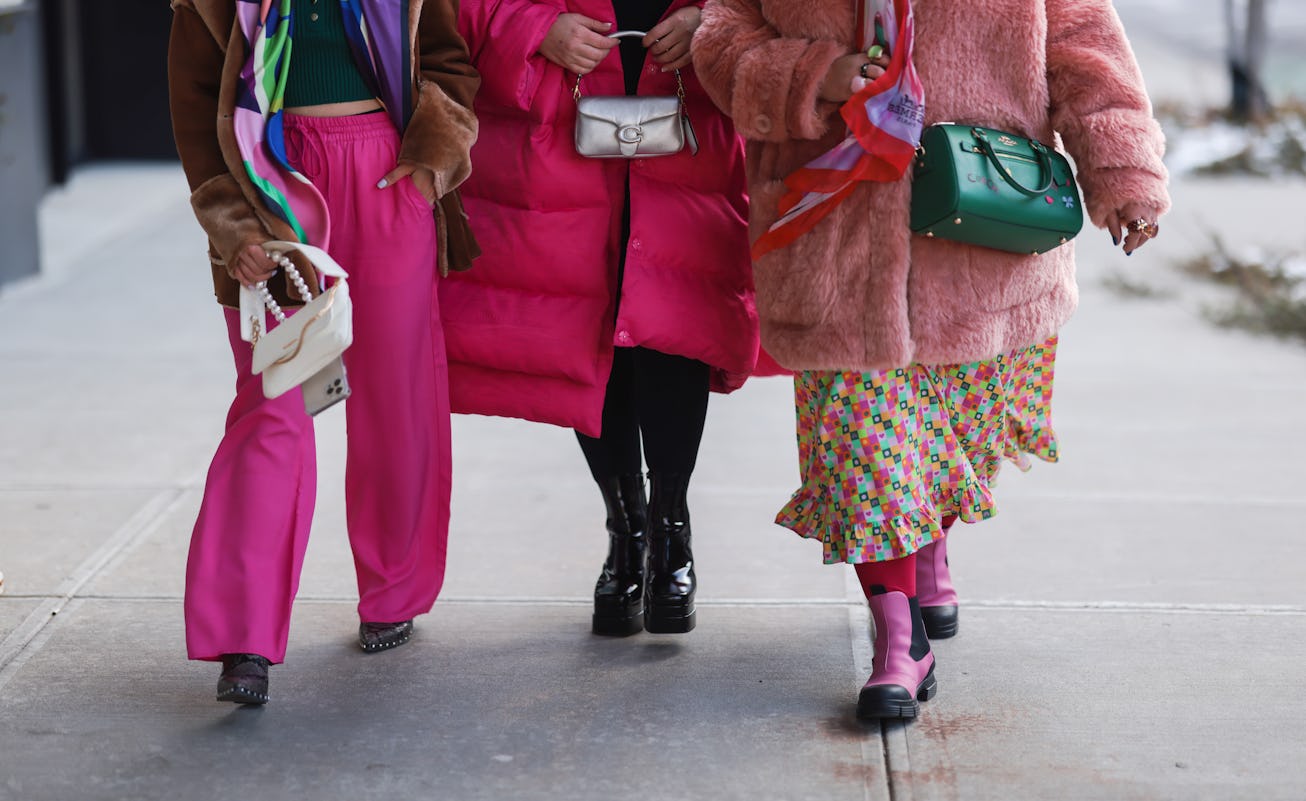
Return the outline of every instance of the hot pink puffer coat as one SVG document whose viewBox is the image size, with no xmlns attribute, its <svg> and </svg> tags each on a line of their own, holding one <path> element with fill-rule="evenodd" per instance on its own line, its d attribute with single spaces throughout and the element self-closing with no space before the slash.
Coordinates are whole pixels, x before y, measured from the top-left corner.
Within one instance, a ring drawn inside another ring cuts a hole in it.
<svg viewBox="0 0 1306 801">
<path fill-rule="evenodd" d="M 440 302 L 449 357 L 453 411 L 516 417 L 563 425 L 597 437 L 614 346 L 642 346 L 707 362 L 713 369 L 713 389 L 726 391 L 738 387 L 753 368 L 759 348 L 748 243 L 743 144 L 726 117 L 709 100 L 690 67 L 683 70 L 688 111 L 700 143 L 700 152 L 640 160 L 582 158 L 574 152 L 574 77 L 541 57 L 536 49 L 559 14 L 570 11 L 616 24 L 610 0 L 463 0 L 459 27 L 484 78 L 475 104 L 481 135 L 472 153 L 473 175 L 462 188 L 465 205 L 484 253 L 470 272 L 451 275 L 441 283 Z M 581 85 L 587 95 L 625 94 L 618 48 Z M 619 313 L 614 309 L 623 202 L 628 179 L 631 199 L 631 226 Z M 675 78 L 648 60 L 640 79 L 639 94 L 666 95 L 675 93 Z M 689 4 L 689 0 L 675 0 L 671 11 Z"/>
</svg>

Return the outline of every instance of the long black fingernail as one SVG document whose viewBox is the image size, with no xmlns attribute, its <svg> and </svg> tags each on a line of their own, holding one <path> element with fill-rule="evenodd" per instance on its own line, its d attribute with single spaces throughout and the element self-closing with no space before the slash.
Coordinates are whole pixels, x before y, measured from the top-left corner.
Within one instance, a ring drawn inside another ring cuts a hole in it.
<svg viewBox="0 0 1306 801">
<path fill-rule="evenodd" d="M 1113 245 L 1117 247 L 1120 243 L 1120 239 L 1117 237 L 1113 236 Z"/>
</svg>

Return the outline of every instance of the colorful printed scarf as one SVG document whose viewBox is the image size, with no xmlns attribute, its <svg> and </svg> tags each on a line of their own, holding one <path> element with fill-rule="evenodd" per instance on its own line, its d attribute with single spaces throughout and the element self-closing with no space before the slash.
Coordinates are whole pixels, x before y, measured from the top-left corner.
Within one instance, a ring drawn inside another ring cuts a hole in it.
<svg viewBox="0 0 1306 801">
<path fill-rule="evenodd" d="M 247 42 L 249 56 L 241 72 L 234 119 L 236 139 L 246 170 L 268 209 L 285 221 L 301 242 L 327 248 L 330 238 L 330 223 L 321 193 L 287 160 L 283 128 L 283 98 L 293 46 L 294 22 L 291 0 L 236 0 L 238 22 Z M 412 111 L 409 34 L 409 0 L 340 0 L 345 30 L 354 58 L 365 81 L 384 105 L 397 130 L 404 132 Z"/>
<path fill-rule="evenodd" d="M 851 133 L 839 144 L 785 178 L 788 191 L 779 201 L 780 218 L 752 245 L 753 259 L 790 244 L 811 229 L 854 191 L 858 181 L 895 181 L 901 179 L 910 165 L 920 138 L 924 117 L 924 90 L 913 64 L 914 22 L 910 0 L 858 0 L 861 10 L 858 15 L 858 50 L 866 50 L 869 43 L 882 48 L 891 58 L 886 72 L 854 95 L 841 107 L 841 113 Z"/>
</svg>

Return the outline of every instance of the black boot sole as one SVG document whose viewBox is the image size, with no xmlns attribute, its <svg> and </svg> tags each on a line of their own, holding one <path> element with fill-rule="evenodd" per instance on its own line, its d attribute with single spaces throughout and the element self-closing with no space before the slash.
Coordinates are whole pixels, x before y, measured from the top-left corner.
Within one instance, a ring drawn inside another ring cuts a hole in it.
<svg viewBox="0 0 1306 801">
<path fill-rule="evenodd" d="M 388 640 L 375 643 L 364 643 L 360 641 L 360 648 L 366 653 L 377 653 L 399 647 L 409 642 L 413 635 L 410 633 L 396 639 Z"/>
<path fill-rule="evenodd" d="M 368 654 L 377 653 L 399 647 L 409 642 L 413 637 L 415 630 L 412 619 L 392 624 L 376 624 L 360 623 L 357 641 L 361 650 Z M 379 630 L 387 633 L 375 639 L 369 635 L 374 635 L 378 632 L 367 630 L 369 625 L 382 625 L 386 627 Z"/>
<path fill-rule="evenodd" d="M 691 607 L 686 614 L 684 607 L 660 608 L 651 604 L 645 607 L 644 627 L 649 633 L 670 634 L 688 633 L 696 627 L 696 610 Z"/>
<path fill-rule="evenodd" d="M 879 685 L 863 688 L 859 694 L 857 709 L 857 718 L 864 720 L 901 719 L 915 719 L 919 714 L 919 702 L 928 701 L 937 694 L 937 683 L 932 668 L 918 688 L 914 698 L 906 688 L 896 685 Z"/>
<path fill-rule="evenodd" d="M 921 615 L 927 637 L 930 641 L 951 638 L 957 634 L 959 629 L 958 616 L 958 606 L 921 607 Z"/>
<path fill-rule="evenodd" d="M 644 610 L 642 606 L 629 610 L 624 608 L 616 609 L 605 609 L 596 605 L 592 618 L 592 633 L 601 636 L 615 636 L 622 637 L 640 633 L 644 628 Z"/>
<path fill-rule="evenodd" d="M 239 704 L 260 705 L 268 703 L 269 695 L 265 692 L 261 693 L 248 688 L 236 686 L 220 688 L 215 699 L 220 702 L 230 702 Z"/>
</svg>

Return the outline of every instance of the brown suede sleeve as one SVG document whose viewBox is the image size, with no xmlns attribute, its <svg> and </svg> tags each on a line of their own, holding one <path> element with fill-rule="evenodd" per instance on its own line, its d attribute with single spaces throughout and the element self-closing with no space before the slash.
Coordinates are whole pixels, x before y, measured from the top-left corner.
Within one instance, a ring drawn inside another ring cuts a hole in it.
<svg viewBox="0 0 1306 801">
<path fill-rule="evenodd" d="M 189 5 L 176 5 L 171 28 L 168 55 L 168 81 L 170 106 L 175 143 L 192 192 L 213 177 L 228 172 L 219 144 L 216 131 L 220 85 L 225 55 L 199 15 Z"/>
<path fill-rule="evenodd" d="M 482 251 L 474 235 L 462 204 L 459 191 L 455 190 L 442 197 L 438 202 L 437 217 L 440 228 L 439 233 L 442 238 L 440 245 L 440 267 L 442 276 L 451 271 L 465 271 L 472 268 L 474 259 L 480 256 Z"/>
<path fill-rule="evenodd" d="M 425 0 L 418 25 L 417 44 L 419 49 L 416 106 L 401 145 L 400 160 L 417 164 L 432 170 L 435 176 L 437 193 L 441 196 L 455 189 L 471 172 L 470 150 L 477 137 L 477 121 L 471 107 L 481 79 L 471 64 L 467 46 L 457 29 L 458 0 Z"/>
<path fill-rule="evenodd" d="M 198 221 L 208 237 L 222 264 L 230 262 L 241 248 L 249 244 L 260 244 L 274 238 L 266 229 L 245 197 L 239 184 L 227 171 L 201 184 L 191 195 L 191 204 Z"/>
<path fill-rule="evenodd" d="M 169 98 L 175 142 L 192 193 L 191 204 L 219 259 L 224 263 L 230 261 L 241 247 L 274 238 L 261 221 L 228 168 L 218 138 L 219 95 L 225 57 L 224 51 L 202 18 L 189 4 L 175 3 L 168 53 Z"/>
</svg>

